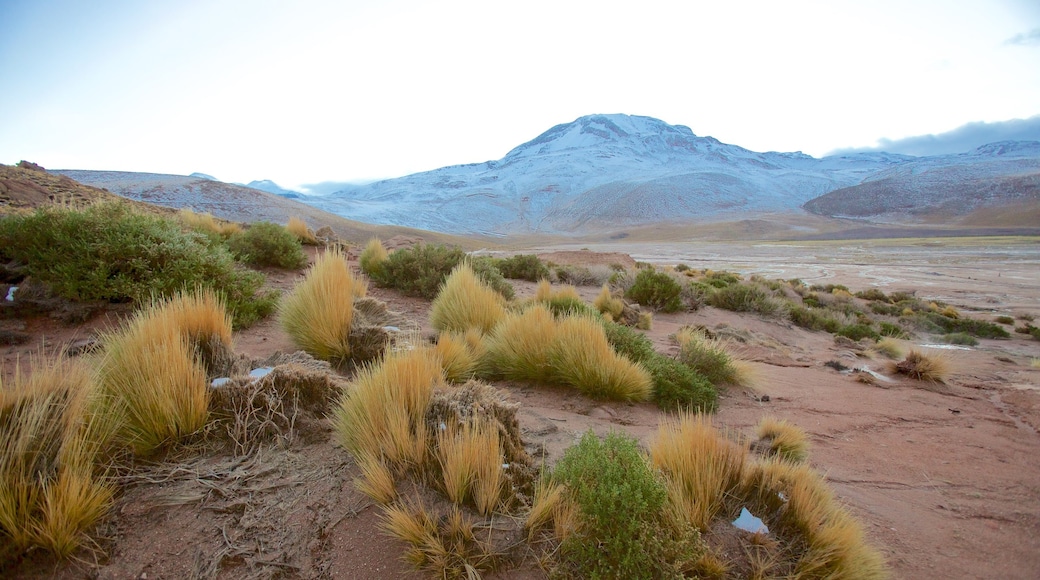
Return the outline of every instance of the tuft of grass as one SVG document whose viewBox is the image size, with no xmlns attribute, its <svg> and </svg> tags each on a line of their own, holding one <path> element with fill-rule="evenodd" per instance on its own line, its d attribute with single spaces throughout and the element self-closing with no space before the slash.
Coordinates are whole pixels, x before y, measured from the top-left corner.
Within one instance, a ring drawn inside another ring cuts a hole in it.
<svg viewBox="0 0 1040 580">
<path fill-rule="evenodd" d="M 520 312 L 508 314 L 489 336 L 486 343 L 486 353 L 483 360 L 486 374 L 505 379 L 548 383 L 552 381 L 554 374 L 550 362 L 550 352 L 556 339 L 556 321 L 547 308 L 539 304 L 535 304 Z"/>
<path fill-rule="evenodd" d="M 295 216 L 290 216 L 285 229 L 294 236 L 303 244 L 308 245 L 320 245 L 313 231 L 308 226 L 305 221 L 300 218 Z"/>
<path fill-rule="evenodd" d="M 571 385 L 591 397 L 618 400 L 637 401 L 646 400 L 652 394 L 652 380 L 648 372 L 641 366 L 617 354 L 607 339 L 600 323 L 592 317 L 565 317 L 559 322 L 554 343 L 549 352 L 549 360 L 555 377 L 565 384 Z"/>
<path fill-rule="evenodd" d="M 702 549 L 699 533 L 687 527 L 673 526 L 666 513 L 667 490 L 650 467 L 634 438 L 614 432 L 601 439 L 589 430 L 577 444 L 568 449 L 552 471 L 552 482 L 565 488 L 565 497 L 559 503 L 572 503 L 577 506 L 576 525 L 564 536 L 559 555 L 565 570 L 584 577 L 628 578 L 633 577 L 669 577 L 675 575 L 677 564 L 695 560 Z"/>
<path fill-rule="evenodd" d="M 432 304 L 430 317 L 432 326 L 440 332 L 465 332 L 472 327 L 483 333 L 489 333 L 505 316 L 504 300 L 500 295 L 479 279 L 468 264 L 462 263 L 450 274 Z"/>
<path fill-rule="evenodd" d="M 743 477 L 748 449 L 721 436 L 705 416 L 682 413 L 676 418 L 663 422 L 650 449 L 650 456 L 654 466 L 662 471 L 665 477 L 671 509 L 676 510 L 676 518 L 681 521 L 687 521 L 703 532 L 708 530 L 712 521 L 723 507 L 725 499 L 740 487 Z"/>
<path fill-rule="evenodd" d="M 397 498 L 396 483 L 392 471 L 380 458 L 369 455 L 364 455 L 356 458 L 361 472 L 361 478 L 355 481 L 356 488 L 379 504 L 387 505 Z"/>
<path fill-rule="evenodd" d="M 565 487 L 558 483 L 553 482 L 549 476 L 542 476 L 536 484 L 531 507 L 526 517 L 524 526 L 528 533 L 528 540 L 532 541 L 536 533 L 552 522 L 564 498 Z"/>
<path fill-rule="evenodd" d="M 382 277 L 385 263 L 389 256 L 389 253 L 378 238 L 369 239 L 359 256 L 359 266 L 362 272 L 369 276 L 374 280 Z"/>
<path fill-rule="evenodd" d="M 894 359 L 901 358 L 904 354 L 903 343 L 898 339 L 890 337 L 886 337 L 879 340 L 872 348 L 877 352 L 889 358 Z"/>
<path fill-rule="evenodd" d="M 572 315 L 591 314 L 595 311 L 586 304 L 575 287 L 570 285 L 566 285 L 553 289 L 548 280 L 541 280 L 536 291 L 535 301 L 544 304 L 555 316 L 560 317 Z"/>
<path fill-rule="evenodd" d="M 441 333 L 434 348 L 441 360 L 446 380 L 452 383 L 463 383 L 472 378 L 476 370 L 478 356 L 471 344 L 471 340 L 466 336 L 470 334 L 476 334 L 476 341 L 481 340 L 479 332 L 471 328 L 466 334 L 458 333 Z"/>
<path fill-rule="evenodd" d="M 437 516 L 430 513 L 421 503 L 415 506 L 393 505 L 385 507 L 382 518 L 384 528 L 389 534 L 411 545 L 404 557 L 405 561 L 437 578 L 481 578 L 480 572 L 493 569 L 496 558 L 488 542 L 478 541 L 473 530 L 475 524 L 465 518 L 457 506 L 453 506 L 447 515 Z"/>
<path fill-rule="evenodd" d="M 231 236 L 228 240 L 228 246 L 240 261 L 257 267 L 274 267 L 291 270 L 298 270 L 307 264 L 307 259 L 302 250 L 300 240 L 283 226 L 269 222 L 259 222 L 250 225 L 245 231 Z"/>
<path fill-rule="evenodd" d="M 949 373 L 949 362 L 945 356 L 936 354 L 928 354 L 911 348 L 902 362 L 892 363 L 891 371 L 905 375 L 912 379 L 929 382 L 940 383 L 944 382 Z"/>
<path fill-rule="evenodd" d="M 707 337 L 703 332 L 687 328 L 677 333 L 676 338 L 680 347 L 679 360 L 707 379 L 714 385 L 728 385 L 751 386 L 754 381 L 748 367 L 740 366 L 721 341 Z"/>
<path fill-rule="evenodd" d="M 41 547 L 61 558 L 67 557 L 89 541 L 88 534 L 111 506 L 113 490 L 106 477 L 97 473 L 95 468 L 115 427 L 112 416 L 89 412 L 97 395 L 92 371 L 84 362 L 70 360 L 60 355 L 48 364 L 33 358 L 30 373 L 24 374 L 17 367 L 7 385 L 0 379 L 0 482 L 0 539 L 0 568 L 10 560 L 17 559 L 28 548 Z"/>
<path fill-rule="evenodd" d="M 639 271 L 632 286 L 625 293 L 626 298 L 642 305 L 650 307 L 666 312 L 677 312 L 685 308 L 681 298 L 682 292 L 682 286 L 669 274 L 662 272 L 657 272 L 652 269 L 648 268 Z"/>
<path fill-rule="evenodd" d="M 1033 368 L 1040 368 L 1040 358 L 1032 358 L 1030 362 L 1030 367 Z"/>
<path fill-rule="evenodd" d="M 504 461 L 497 427 L 482 421 L 464 422 L 461 426 L 449 425 L 438 433 L 437 447 L 445 493 L 452 502 L 460 504 L 471 498 L 480 513 L 486 516 L 491 514 L 499 505 L 505 486 L 503 466 Z"/>
<path fill-rule="evenodd" d="M 351 385 L 334 409 L 332 419 L 337 438 L 342 445 L 356 457 L 384 458 L 392 469 L 398 467 L 406 468 L 421 465 L 427 456 L 429 445 L 429 436 L 424 425 L 424 418 L 434 388 L 444 385 L 440 359 L 432 349 L 417 348 L 409 351 L 386 351 L 381 361 L 363 367 L 357 374 Z"/>
<path fill-rule="evenodd" d="M 784 420 L 771 417 L 763 417 L 756 427 L 756 433 L 758 437 L 758 444 L 763 445 L 768 449 L 768 453 L 786 461 L 796 462 L 804 462 L 809 456 L 809 444 L 808 437 L 802 429 Z"/>
<path fill-rule="evenodd" d="M 638 320 L 636 324 L 636 328 L 642 330 L 648 331 L 652 330 L 653 324 L 653 314 L 650 312 L 641 312 Z"/>
<path fill-rule="evenodd" d="M 622 300 L 613 296 L 608 285 L 604 283 L 599 294 L 593 301 L 593 306 L 601 313 L 605 315 L 610 315 L 613 320 L 618 320 L 622 315 L 624 308 L 624 304 Z"/>
<path fill-rule="evenodd" d="M 211 214 L 207 212 L 200 214 L 195 212 L 187 208 L 178 211 L 177 218 L 188 227 L 194 230 L 201 232 L 214 239 L 225 239 L 236 233 L 243 231 L 243 229 L 239 223 L 219 221 Z"/>
<path fill-rule="evenodd" d="M 355 278 L 347 263 L 346 257 L 340 250 L 334 249 L 319 255 L 305 277 L 279 304 L 278 312 L 281 324 L 297 346 L 317 358 L 337 362 L 348 360 L 352 356 L 349 336 L 354 316 L 354 300 L 366 296 L 368 286 L 363 279 Z"/>
</svg>

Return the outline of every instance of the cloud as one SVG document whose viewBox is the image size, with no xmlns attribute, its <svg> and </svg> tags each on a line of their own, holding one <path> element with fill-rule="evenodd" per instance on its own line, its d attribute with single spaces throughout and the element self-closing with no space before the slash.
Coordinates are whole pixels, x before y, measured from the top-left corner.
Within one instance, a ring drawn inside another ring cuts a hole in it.
<svg viewBox="0 0 1040 580">
<path fill-rule="evenodd" d="M 832 151 L 829 155 L 882 151 L 892 153 L 920 156 L 960 153 L 970 151 L 982 145 L 999 141 L 1016 140 L 1031 140 L 1040 141 L 1040 114 L 1026 119 L 1014 119 L 1006 121 L 988 123 L 984 122 L 973 122 L 944 133 L 915 136 L 895 140 L 884 138 L 878 140 L 878 144 L 874 147 L 850 148 Z"/>
<path fill-rule="evenodd" d="M 1025 33 L 1020 33 L 1004 41 L 1004 45 L 1020 45 L 1025 46 L 1036 45 L 1040 45 L 1040 28 L 1035 28 L 1030 31 Z"/>
</svg>

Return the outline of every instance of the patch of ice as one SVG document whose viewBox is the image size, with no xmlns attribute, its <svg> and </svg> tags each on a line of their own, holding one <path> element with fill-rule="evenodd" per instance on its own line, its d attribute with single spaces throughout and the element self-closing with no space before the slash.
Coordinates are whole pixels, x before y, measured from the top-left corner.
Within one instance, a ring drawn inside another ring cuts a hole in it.
<svg viewBox="0 0 1040 580">
<path fill-rule="evenodd" d="M 258 379 L 263 377 L 270 373 L 274 369 L 271 367 L 260 367 L 250 371 L 249 376 L 254 379 Z"/>
<path fill-rule="evenodd" d="M 968 351 L 973 350 L 969 347 L 960 345 L 944 344 L 922 344 L 917 346 L 919 346 L 923 348 L 927 348 L 943 350 L 963 350 Z"/>
<path fill-rule="evenodd" d="M 385 326 L 381 329 L 387 332 L 400 332 L 400 328 L 395 326 Z"/>
<path fill-rule="evenodd" d="M 762 533 L 769 534 L 768 528 L 761 519 L 752 515 L 746 508 L 742 508 L 740 516 L 731 523 L 739 529 L 752 533 Z"/>
<path fill-rule="evenodd" d="M 8 291 L 7 295 L 6 296 L 6 301 L 11 302 L 15 301 L 14 300 L 14 295 L 18 288 L 17 286 L 11 286 Z"/>
<path fill-rule="evenodd" d="M 230 382 L 231 379 L 227 377 L 219 377 L 221 378 L 216 378 L 212 381 L 210 386 L 213 388 L 218 388 L 223 386 Z"/>
<path fill-rule="evenodd" d="M 855 370 L 866 373 L 870 375 L 876 379 L 886 382 L 893 382 L 893 380 L 881 374 L 876 372 L 865 366 Z"/>
</svg>

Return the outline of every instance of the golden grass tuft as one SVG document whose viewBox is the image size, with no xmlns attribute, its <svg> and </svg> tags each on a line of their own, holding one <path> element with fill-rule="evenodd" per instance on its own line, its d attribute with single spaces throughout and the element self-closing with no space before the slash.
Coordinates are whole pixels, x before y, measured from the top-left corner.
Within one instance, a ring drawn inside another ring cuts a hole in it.
<svg viewBox="0 0 1040 580">
<path fill-rule="evenodd" d="M 503 466 L 504 460 L 497 426 L 483 422 L 465 422 L 462 426 L 448 425 L 438 433 L 438 451 L 445 493 L 452 502 L 461 504 L 471 497 L 481 515 L 489 515 L 498 507 L 505 484 Z"/>
<path fill-rule="evenodd" d="M 6 538 L 0 551 L 0 567 L 8 557 L 16 557 L 29 547 L 39 546 L 60 557 L 67 557 L 89 540 L 87 534 L 110 508 L 113 491 L 105 477 L 94 473 L 115 426 L 111 415 L 89 413 L 97 394 L 92 370 L 82 361 L 72 361 L 61 355 L 49 364 L 33 359 L 31 372 L 26 375 L 16 368 L 11 381 L 5 386 L 0 380 L 0 482 L 0 537 Z"/>
<path fill-rule="evenodd" d="M 187 208 L 178 211 L 177 216 L 185 225 L 194 230 L 198 230 L 225 238 L 229 237 L 233 234 L 243 231 L 241 225 L 237 223 L 224 221 L 219 221 L 211 214 L 207 212 L 200 214 L 195 212 Z"/>
<path fill-rule="evenodd" d="M 878 341 L 871 349 L 887 358 L 896 359 L 900 358 L 905 354 L 903 342 L 898 339 L 890 337 L 884 337 Z"/>
<path fill-rule="evenodd" d="M 538 282 L 535 295 L 534 300 L 538 302 L 547 302 L 552 298 L 553 294 L 551 284 L 548 280 L 543 278 Z"/>
<path fill-rule="evenodd" d="M 944 383 L 950 371 L 949 359 L 945 355 L 927 353 L 914 349 L 910 349 L 903 361 L 890 363 L 891 372 L 899 373 L 916 380 L 935 383 Z"/>
<path fill-rule="evenodd" d="M 555 483 L 548 477 L 542 477 L 536 484 L 531 508 L 527 515 L 524 526 L 528 533 L 528 541 L 532 540 L 537 532 L 545 526 L 553 522 L 555 514 L 564 498 L 565 487 Z"/>
<path fill-rule="evenodd" d="M 377 238 L 370 238 L 366 244 L 359 256 L 359 265 L 362 271 L 370 276 L 380 272 L 389 256 L 387 249 L 383 246 L 381 241 Z"/>
<path fill-rule="evenodd" d="M 292 216 L 289 217 L 286 229 L 298 239 L 301 243 L 309 245 L 318 245 L 318 241 L 314 233 L 307 225 L 305 221 L 298 217 Z"/>
<path fill-rule="evenodd" d="M 648 311 L 644 311 L 639 313 L 639 318 L 635 326 L 636 328 L 641 330 L 648 331 L 652 330 L 653 324 L 653 313 Z"/>
<path fill-rule="evenodd" d="M 770 454 L 778 457 L 783 460 L 795 462 L 804 462 L 809 456 L 809 444 L 808 437 L 804 430 L 784 420 L 771 417 L 763 417 L 759 422 L 756 428 L 756 432 L 760 443 L 767 447 Z"/>
<path fill-rule="evenodd" d="M 679 521 L 687 521 L 704 533 L 708 530 L 712 521 L 723 506 L 725 499 L 742 484 L 747 449 L 727 439 L 718 433 L 706 416 L 683 413 L 678 417 L 664 422 L 650 448 L 650 455 L 654 466 L 663 472 L 669 494 L 670 505 Z"/>
<path fill-rule="evenodd" d="M 631 401 L 640 401 L 648 399 L 652 392 L 652 377 L 643 367 L 618 354 L 607 339 L 601 323 L 588 316 L 568 316 L 558 322 L 555 339 L 549 353 L 549 359 L 554 375 L 559 381 L 572 386 L 592 397 Z"/>
<path fill-rule="evenodd" d="M 368 283 L 362 278 L 355 278 L 348 265 L 346 257 L 339 249 L 332 249 L 320 255 L 301 282 L 286 296 L 282 298 L 278 310 L 281 324 L 297 346 L 317 358 L 337 362 L 345 361 L 351 357 L 350 332 L 355 313 L 354 300 L 366 296 Z"/>
<path fill-rule="evenodd" d="M 395 505 L 383 508 L 383 527 L 389 534 L 411 545 L 404 555 L 405 561 L 420 569 L 426 570 L 438 578 L 480 578 L 480 572 L 488 570 L 494 563 L 495 558 L 489 543 L 478 541 L 473 531 L 473 523 L 465 518 L 456 505 L 446 515 L 435 517 L 421 504 L 415 506 Z"/>
<path fill-rule="evenodd" d="M 362 476 L 355 483 L 356 488 L 379 504 L 386 505 L 393 501 L 397 497 L 396 484 L 393 474 L 389 468 L 380 458 L 369 455 L 363 455 L 357 459 Z"/>
<path fill-rule="evenodd" d="M 508 380 L 520 380 L 547 383 L 552 380 L 553 374 L 549 358 L 556 336 L 556 321 L 547 308 L 536 303 L 520 312 L 509 313 L 489 336 L 486 342 L 486 352 L 482 362 L 488 369 L 490 373 Z"/>
<path fill-rule="evenodd" d="M 421 465 L 426 458 L 429 448 L 429 437 L 424 424 L 424 417 L 434 388 L 444 384 L 440 358 L 431 348 L 415 348 L 411 350 L 387 351 L 381 360 L 361 369 L 333 412 L 333 422 L 339 441 L 358 459 L 383 457 L 391 468 L 397 466 L 408 467 Z"/>
<path fill-rule="evenodd" d="M 1040 368 L 1040 358 L 1035 358 L 1031 359 L 1030 364 L 1031 368 Z"/>
<path fill-rule="evenodd" d="M 438 337 L 434 350 L 440 357 L 446 380 L 452 383 L 463 383 L 472 378 L 476 369 L 478 357 L 466 334 L 443 332 Z M 477 333 L 479 338 L 479 333 L 471 328 L 471 332 Z"/>
<path fill-rule="evenodd" d="M 432 326 L 439 331 L 464 332 L 474 327 L 484 333 L 490 332 L 505 316 L 505 307 L 502 296 L 493 290 L 478 278 L 469 264 L 463 263 L 456 267 L 444 282 L 438 294 L 432 303 L 430 318 Z"/>
<path fill-rule="evenodd" d="M 593 301 L 593 305 L 599 312 L 610 316 L 612 320 L 617 320 L 622 315 L 624 308 L 624 302 L 620 299 L 613 296 L 611 292 L 608 284 L 604 284 L 599 294 Z"/>
</svg>

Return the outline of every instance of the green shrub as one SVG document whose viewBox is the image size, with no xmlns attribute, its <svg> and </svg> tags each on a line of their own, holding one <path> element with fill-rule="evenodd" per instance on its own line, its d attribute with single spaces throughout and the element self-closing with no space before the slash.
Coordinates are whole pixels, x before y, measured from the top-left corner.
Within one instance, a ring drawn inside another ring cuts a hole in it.
<svg viewBox="0 0 1040 580">
<path fill-rule="evenodd" d="M 737 274 L 731 272 L 721 271 L 706 271 L 702 281 L 714 288 L 723 288 L 727 286 L 741 282 L 742 278 Z"/>
<path fill-rule="evenodd" d="M 1006 325 L 1010 325 L 1014 324 L 1014 320 L 1012 316 L 1002 315 L 995 318 L 995 322 Z"/>
<path fill-rule="evenodd" d="M 706 301 L 709 305 L 719 308 L 736 312 L 752 312 L 768 316 L 775 316 L 783 310 L 780 303 L 758 285 L 751 283 L 739 283 L 729 285 L 725 287 L 716 289 L 706 297 Z"/>
<path fill-rule="evenodd" d="M 677 564 L 693 561 L 702 549 L 698 533 L 689 525 L 677 534 L 674 526 L 666 517 L 667 490 L 650 467 L 636 440 L 623 434 L 611 433 L 601 440 L 589 430 L 578 443 L 566 451 L 552 472 L 553 481 L 565 486 L 567 500 L 577 503 L 579 525 L 562 543 L 559 553 L 564 574 L 590 578 L 643 578 L 676 576 Z"/>
<path fill-rule="evenodd" d="M 655 352 L 653 356 L 641 363 L 652 376 L 654 398 L 659 407 L 665 410 L 685 410 L 701 413 L 709 413 L 715 410 L 717 402 L 717 391 L 709 380 L 681 362 Z"/>
<path fill-rule="evenodd" d="M 657 354 L 651 341 L 643 334 L 629 327 L 613 322 L 603 320 L 602 325 L 608 341 L 617 353 L 637 363 L 645 363 Z"/>
<path fill-rule="evenodd" d="M 961 332 L 959 333 L 952 333 L 946 334 L 941 337 L 942 342 L 949 344 L 965 346 L 976 346 L 980 343 L 976 338 L 966 333 Z"/>
<path fill-rule="evenodd" d="M 707 338 L 701 331 L 684 331 L 678 337 L 680 348 L 679 361 L 687 366 L 708 380 L 712 385 L 733 384 L 740 382 L 739 371 L 734 363 L 733 359 L 722 343 L 717 340 Z"/>
<path fill-rule="evenodd" d="M 509 301 L 515 297 L 515 292 L 513 287 L 510 283 L 506 281 L 498 266 L 496 259 L 489 257 L 475 257 L 469 259 L 469 264 L 476 275 L 493 290 Z"/>
<path fill-rule="evenodd" d="M 865 338 L 870 338 L 874 340 L 880 339 L 880 334 L 875 331 L 871 326 L 857 323 L 843 326 L 834 333 L 839 336 L 843 336 L 855 341 L 861 340 Z"/>
<path fill-rule="evenodd" d="M 465 254 L 461 248 L 420 243 L 410 248 L 396 250 L 386 259 L 382 272 L 372 272 L 372 280 L 377 286 L 396 289 L 407 295 L 416 296 L 431 299 L 435 297 L 442 283 L 455 267 L 465 259 Z"/>
<path fill-rule="evenodd" d="M 896 324 L 883 321 L 879 323 L 880 332 L 879 334 L 884 337 L 901 338 L 907 338 L 908 334 L 903 328 Z"/>
<path fill-rule="evenodd" d="M 280 225 L 269 222 L 257 222 L 244 231 L 231 236 L 228 241 L 228 246 L 240 261 L 257 267 L 275 267 L 294 270 L 304 267 L 308 262 L 299 238 Z"/>
<path fill-rule="evenodd" d="M 551 274 L 547 266 L 536 255 L 516 255 L 508 258 L 501 259 L 498 263 L 498 267 L 504 277 L 511 279 L 518 279 L 536 282 L 542 279 L 548 279 Z"/>
<path fill-rule="evenodd" d="M 902 313 L 903 307 L 896 305 L 879 302 L 872 302 L 869 307 L 872 312 L 879 315 L 898 316 Z"/>
<path fill-rule="evenodd" d="M 598 273 L 587 267 L 572 265 L 566 265 L 562 266 L 557 266 L 554 271 L 558 282 L 578 286 L 599 286 L 606 282 L 611 278 L 611 274 L 608 270 L 604 270 Z"/>
<path fill-rule="evenodd" d="M 633 284 L 626 292 L 625 297 L 644 306 L 655 308 L 664 312 L 676 312 L 683 309 L 683 304 L 681 298 L 682 286 L 667 274 L 647 268 L 639 271 Z"/>
<path fill-rule="evenodd" d="M 789 315 L 792 322 L 796 325 L 803 328 L 814 331 L 825 331 L 833 333 L 840 329 L 841 323 L 836 319 L 826 314 L 826 311 L 818 308 L 808 308 L 801 306 L 791 306 L 789 309 Z"/>
<path fill-rule="evenodd" d="M 858 298 L 870 301 L 890 302 L 890 298 L 882 291 L 876 288 L 872 288 L 868 290 L 856 292 L 854 295 Z"/>
<path fill-rule="evenodd" d="M 27 273 L 35 280 L 48 286 L 56 295 L 75 301 L 147 302 L 154 297 L 168 297 L 185 288 L 212 288 L 225 300 L 236 327 L 246 326 L 273 312 L 277 294 L 260 292 L 264 282 L 263 274 L 237 266 L 229 250 L 198 233 L 184 231 L 177 221 L 159 216 L 139 213 L 123 202 L 111 202 L 77 210 L 52 206 L 39 209 L 30 214 L 4 217 L 0 221 L 0 256 L 25 264 Z"/>
<path fill-rule="evenodd" d="M 936 312 L 919 312 L 917 316 L 918 323 L 926 332 L 959 333 L 966 333 L 981 338 L 1010 338 L 1010 334 L 1002 327 L 994 323 L 967 318 L 951 318 Z"/>
</svg>

